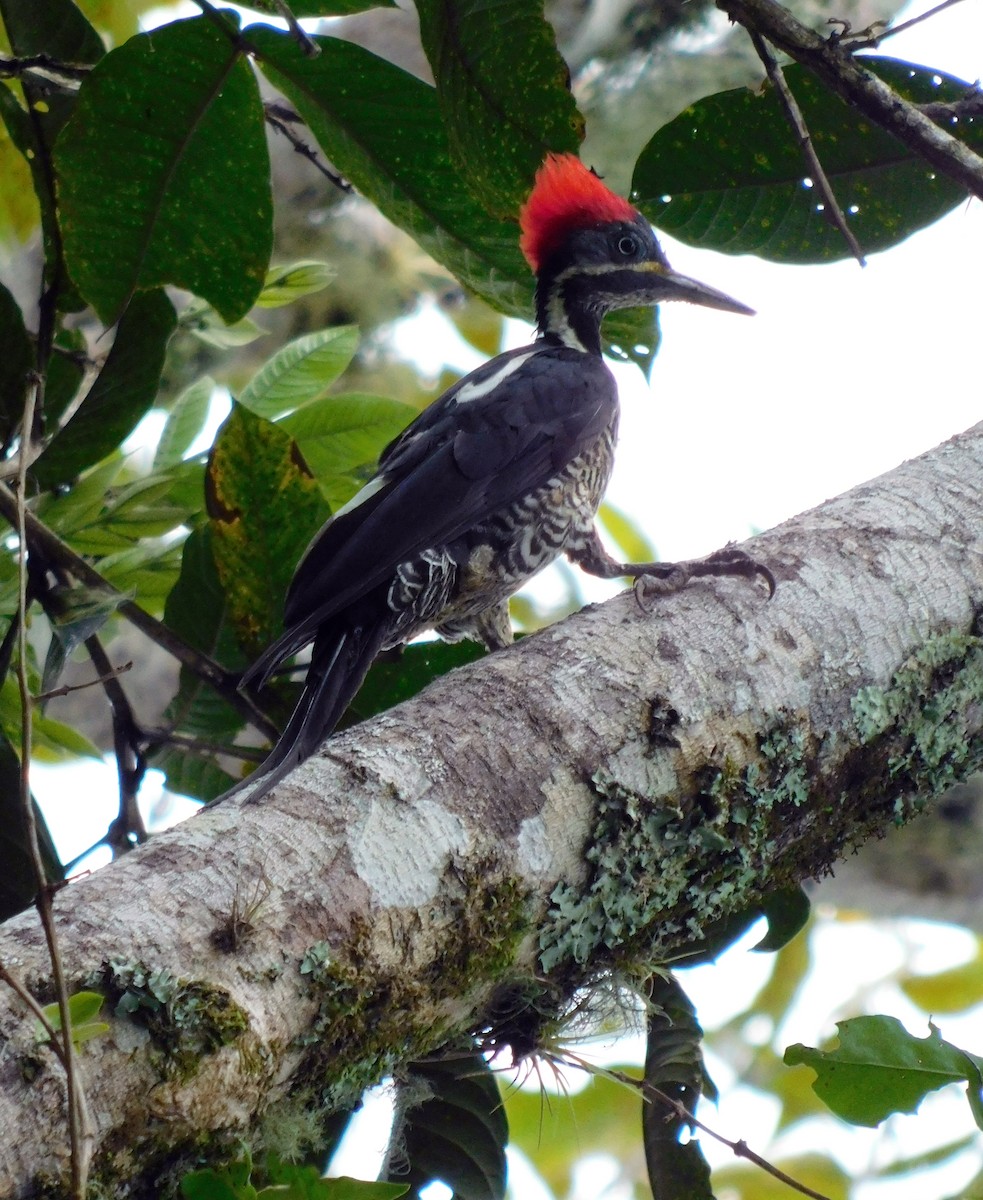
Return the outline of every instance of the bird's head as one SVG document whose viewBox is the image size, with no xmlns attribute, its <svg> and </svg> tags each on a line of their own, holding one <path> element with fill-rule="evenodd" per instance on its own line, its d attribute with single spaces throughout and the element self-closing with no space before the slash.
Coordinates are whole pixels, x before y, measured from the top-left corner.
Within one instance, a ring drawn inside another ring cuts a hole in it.
<svg viewBox="0 0 983 1200">
<path fill-rule="evenodd" d="M 531 194 L 520 212 L 521 248 L 537 278 L 537 316 L 541 333 L 554 335 L 566 343 L 599 353 L 599 324 L 609 309 L 654 305 L 667 300 L 681 300 L 750 316 L 754 310 L 712 288 L 672 270 L 647 220 L 627 201 L 613 192 L 573 154 L 550 154 L 538 172 Z"/>
</svg>

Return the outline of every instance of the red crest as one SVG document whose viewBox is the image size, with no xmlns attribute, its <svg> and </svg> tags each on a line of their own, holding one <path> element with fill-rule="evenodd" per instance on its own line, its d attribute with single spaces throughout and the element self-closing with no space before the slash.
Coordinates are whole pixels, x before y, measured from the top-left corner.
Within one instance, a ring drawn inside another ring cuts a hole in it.
<svg viewBox="0 0 983 1200">
<path fill-rule="evenodd" d="M 605 224 L 616 221 L 636 221 L 640 214 L 629 202 L 613 192 L 572 153 L 550 153 L 537 172 L 534 185 L 529 197 L 520 212 L 520 248 L 534 272 L 538 272 L 547 257 L 571 231 Z"/>
</svg>

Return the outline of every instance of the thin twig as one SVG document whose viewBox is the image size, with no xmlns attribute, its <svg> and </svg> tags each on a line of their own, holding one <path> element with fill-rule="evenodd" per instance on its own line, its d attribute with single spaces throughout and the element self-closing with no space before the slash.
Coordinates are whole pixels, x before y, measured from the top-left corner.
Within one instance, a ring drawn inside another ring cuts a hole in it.
<svg viewBox="0 0 983 1200">
<path fill-rule="evenodd" d="M 132 850 L 134 838 L 138 844 L 147 841 L 147 831 L 138 803 L 138 793 L 146 771 L 146 758 L 140 743 L 140 732 L 127 696 L 96 634 L 85 640 L 85 646 L 95 668 L 102 678 L 103 686 L 111 708 L 114 745 L 120 794 L 119 817 L 111 824 L 107 841 L 114 851 Z"/>
<path fill-rule="evenodd" d="M 303 53 L 309 58 L 315 58 L 320 56 L 321 50 L 317 43 L 303 30 L 294 14 L 284 0 L 273 0 L 274 5 L 282 18 L 287 24 L 292 35 L 297 41 Z"/>
<path fill-rule="evenodd" d="M 800 108 L 784 77 L 783 71 L 763 38 L 754 29 L 747 29 L 748 34 L 772 84 L 788 121 L 798 141 L 812 178 L 823 201 L 823 214 L 839 231 L 861 268 L 867 264 L 858 241 L 849 226 L 844 212 L 839 204 L 814 147 L 811 136 Z"/>
<path fill-rule="evenodd" d="M 800 1183 L 747 1146 L 743 1140 L 734 1141 L 717 1132 L 702 1122 L 681 1102 L 645 1080 L 636 1078 L 618 1069 L 600 1067 L 565 1050 L 562 1055 L 550 1055 L 556 1062 L 583 1070 L 589 1074 L 601 1076 L 622 1084 L 641 1094 L 643 1099 L 660 1103 L 672 1110 L 680 1120 L 700 1130 L 727 1147 L 738 1157 L 746 1158 L 768 1174 L 813 1200 L 831 1200 L 828 1196 Z"/>
<path fill-rule="evenodd" d="M 146 612 L 101 576 L 91 565 L 29 511 L 24 511 L 24 521 L 28 547 L 51 566 L 64 568 L 78 581 L 118 601 L 117 611 L 148 637 L 210 686 L 264 735 L 273 738 L 278 736 L 278 729 L 248 696 L 238 691 L 236 674 L 226 670 L 209 657 L 195 649 L 165 625 Z M 19 520 L 17 498 L 8 486 L 0 481 L 0 515 L 16 528 Z"/>
<path fill-rule="evenodd" d="M 44 53 L 19 57 L 0 55 L 0 78 L 22 78 L 26 76 L 36 76 L 39 81 L 48 86 L 56 86 L 64 90 L 76 91 L 80 82 L 91 72 L 91 66 L 80 64 L 73 64 L 59 61 Z"/>
<path fill-rule="evenodd" d="M 925 116 L 916 105 L 904 100 L 896 91 L 865 68 L 863 58 L 854 58 L 836 41 L 830 41 L 800 22 L 776 0 L 716 0 L 717 7 L 747 29 L 759 32 L 773 45 L 810 70 L 832 91 L 865 116 L 898 139 L 911 151 L 975 196 L 983 198 L 983 159 L 960 140 Z"/>
<path fill-rule="evenodd" d="M 262 762 L 270 752 L 259 747 L 233 745 L 201 738 L 172 730 L 156 728 L 143 730 L 143 736 L 148 746 L 171 745 L 205 757 L 221 755 L 253 762 Z"/>
<path fill-rule="evenodd" d="M 56 1056 L 64 1067 L 65 1061 L 64 1049 L 58 1034 L 44 1009 L 21 981 L 0 962 L 0 981 L 4 982 L 21 1000 L 39 1022 L 47 1035 L 51 1046 Z"/>
<path fill-rule="evenodd" d="M 30 769 L 33 703 L 28 677 L 27 608 L 28 581 L 25 490 L 28 460 L 23 455 L 16 499 L 18 540 L 18 653 L 17 676 L 21 705 L 21 751 L 20 798 L 28 845 L 38 887 L 35 901 L 47 943 L 62 1028 L 63 1063 L 66 1077 L 68 1126 L 69 1130 L 71 1187 L 73 1197 L 84 1200 L 93 1142 L 71 1037 L 71 1021 L 68 993 L 54 921 L 52 898 L 40 849 L 30 784 Z M 22 423 L 22 438 L 29 438 L 43 391 L 43 375 L 39 375 L 28 389 Z"/>
<path fill-rule="evenodd" d="M 886 28 L 881 32 L 875 35 L 870 34 L 869 30 L 859 33 L 856 40 L 848 36 L 849 31 L 845 30 L 838 40 L 847 48 L 852 51 L 861 49 L 878 47 L 883 40 L 905 31 L 936 15 L 963 0 L 943 0 L 937 6 L 896 26 Z"/>
<path fill-rule="evenodd" d="M 34 703 L 39 704 L 44 703 L 52 699 L 64 697 L 75 692 L 106 683 L 107 676 L 100 676 L 84 682 L 73 685 L 66 684 L 34 696 Z M 133 661 L 128 661 L 118 666 L 111 667 L 110 674 L 114 676 L 118 676 L 131 670 L 134 665 Z"/>
<path fill-rule="evenodd" d="M 265 119 L 272 128 L 287 138 L 296 152 L 305 158 L 335 186 L 346 194 L 352 194 L 354 190 L 353 185 L 321 161 L 316 151 L 293 132 L 289 124 L 300 120 L 296 113 L 282 104 L 268 101 L 264 106 Z"/>
<path fill-rule="evenodd" d="M 919 105 L 919 110 L 937 124 L 944 125 L 951 125 L 963 120 L 968 120 L 983 116 L 983 90 L 976 86 L 960 100 L 949 102 L 930 102 Z"/>
</svg>

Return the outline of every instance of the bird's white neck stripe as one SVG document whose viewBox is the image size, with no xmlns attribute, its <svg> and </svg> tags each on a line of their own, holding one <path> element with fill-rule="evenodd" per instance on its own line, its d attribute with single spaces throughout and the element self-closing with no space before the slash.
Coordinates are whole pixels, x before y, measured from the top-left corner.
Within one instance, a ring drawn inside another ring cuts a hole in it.
<svg viewBox="0 0 983 1200">
<path fill-rule="evenodd" d="M 489 394 L 502 384 L 507 378 L 520 369 L 523 364 L 536 352 L 532 350 L 526 353 L 516 356 L 505 363 L 498 369 L 485 378 L 477 381 L 466 381 L 455 394 L 454 399 L 457 404 L 465 404 L 479 399 Z"/>
</svg>

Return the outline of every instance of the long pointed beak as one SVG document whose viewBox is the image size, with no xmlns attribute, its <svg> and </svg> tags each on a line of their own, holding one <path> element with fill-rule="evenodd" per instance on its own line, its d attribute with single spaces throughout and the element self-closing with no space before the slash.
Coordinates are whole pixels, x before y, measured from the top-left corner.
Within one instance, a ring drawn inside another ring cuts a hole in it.
<svg viewBox="0 0 983 1200">
<path fill-rule="evenodd" d="M 755 315 L 755 310 L 723 293 L 696 280 L 678 273 L 669 268 L 662 275 L 662 282 L 665 287 L 664 300 L 680 300 L 712 308 L 744 315 Z"/>
</svg>

